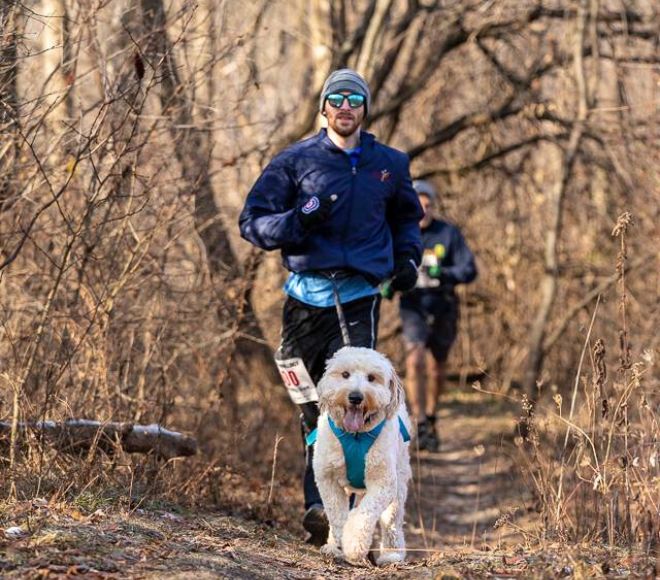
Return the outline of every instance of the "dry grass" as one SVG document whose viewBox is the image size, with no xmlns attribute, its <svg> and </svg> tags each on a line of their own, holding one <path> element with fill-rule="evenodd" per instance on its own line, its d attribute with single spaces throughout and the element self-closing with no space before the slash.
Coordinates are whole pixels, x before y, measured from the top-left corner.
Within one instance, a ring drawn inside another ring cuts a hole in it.
<svg viewBox="0 0 660 580">
<path fill-rule="evenodd" d="M 549 393 L 533 406 L 525 396 L 523 400 L 521 423 L 524 427 L 523 436 L 518 441 L 525 472 L 536 494 L 542 521 L 542 540 L 547 541 L 562 541 L 570 544 L 588 542 L 610 547 L 623 547 L 657 557 L 660 539 L 660 392 L 653 351 L 645 349 L 637 361 L 632 360 L 629 345 L 631 340 L 626 313 L 627 300 L 625 278 L 627 228 L 630 224 L 630 214 L 624 213 L 612 233 L 621 240 L 617 265 L 620 281 L 620 342 L 612 348 L 618 361 L 612 363 L 604 340 L 594 336 L 598 314 L 598 303 L 585 338 L 583 355 L 589 362 L 589 371 L 583 372 L 581 363 L 568 401 L 559 392 Z"/>
</svg>

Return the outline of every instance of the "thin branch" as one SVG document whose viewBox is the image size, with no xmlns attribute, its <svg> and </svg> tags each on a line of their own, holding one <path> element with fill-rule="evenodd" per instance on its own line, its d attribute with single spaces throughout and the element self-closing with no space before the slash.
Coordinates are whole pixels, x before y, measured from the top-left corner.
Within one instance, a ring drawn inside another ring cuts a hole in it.
<svg viewBox="0 0 660 580">
<path fill-rule="evenodd" d="M 419 179 L 426 179 L 440 175 L 464 174 L 479 170 L 489 165 L 493 162 L 512 153 L 543 141 L 555 141 L 558 139 L 565 138 L 568 134 L 564 133 L 556 135 L 537 135 L 503 147 L 497 151 L 491 153 L 474 162 L 451 168 L 440 168 L 418 173 L 416 177 Z"/>
<path fill-rule="evenodd" d="M 425 141 L 409 149 L 408 154 L 411 160 L 423 154 L 428 150 L 450 141 L 455 138 L 458 134 L 468 129 L 480 127 L 518 114 L 525 108 L 518 105 L 514 105 L 515 96 L 510 96 L 498 109 L 489 113 L 477 112 L 470 113 L 462 116 L 436 131 L 425 139 Z"/>
<path fill-rule="evenodd" d="M 556 329 L 547 337 L 543 344 L 544 353 L 547 354 L 562 336 L 577 314 L 605 292 L 619 280 L 619 273 L 609 276 L 584 296 L 583 299 L 575 304 L 565 313 Z M 657 259 L 656 255 L 649 255 L 637 259 L 630 264 L 627 269 L 628 273 L 632 270 L 640 267 Z"/>
</svg>

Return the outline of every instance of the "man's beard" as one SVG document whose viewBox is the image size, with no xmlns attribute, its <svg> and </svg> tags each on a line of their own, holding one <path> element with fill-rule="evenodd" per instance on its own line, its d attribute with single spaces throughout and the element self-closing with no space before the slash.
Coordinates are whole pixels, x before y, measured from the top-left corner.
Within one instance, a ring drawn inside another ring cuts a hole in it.
<svg viewBox="0 0 660 580">
<path fill-rule="evenodd" d="M 349 125 L 347 122 L 340 124 L 340 119 L 335 119 L 332 125 L 332 129 L 339 135 L 343 137 L 348 137 L 355 133 L 359 128 L 359 124 L 355 118 L 351 117 Z M 345 121 L 349 121 L 347 117 Z"/>
</svg>

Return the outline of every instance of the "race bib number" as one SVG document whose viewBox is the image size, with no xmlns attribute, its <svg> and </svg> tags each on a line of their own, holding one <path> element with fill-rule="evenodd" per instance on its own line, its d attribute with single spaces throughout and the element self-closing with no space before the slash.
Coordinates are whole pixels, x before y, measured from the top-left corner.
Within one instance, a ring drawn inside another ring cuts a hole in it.
<svg viewBox="0 0 660 580">
<path fill-rule="evenodd" d="M 318 401 L 318 396 L 316 388 L 301 358 L 300 357 L 282 360 L 275 359 L 279 371 L 289 395 L 294 403 L 299 404 Z"/>
</svg>

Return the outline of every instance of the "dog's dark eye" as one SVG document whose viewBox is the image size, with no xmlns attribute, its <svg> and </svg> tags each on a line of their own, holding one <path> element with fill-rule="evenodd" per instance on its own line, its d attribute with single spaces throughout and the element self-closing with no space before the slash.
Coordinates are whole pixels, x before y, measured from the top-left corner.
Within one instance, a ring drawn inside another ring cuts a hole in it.
<svg viewBox="0 0 660 580">
<path fill-rule="evenodd" d="M 375 380 L 375 376 L 372 374 L 368 374 L 367 378 L 368 380 L 368 382 L 374 382 Z"/>
<path fill-rule="evenodd" d="M 344 371 L 343 373 L 342 371 L 342 376 L 344 379 L 348 379 L 350 377 L 350 373 L 348 371 Z"/>
</svg>

